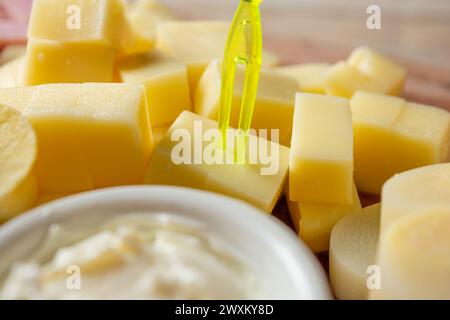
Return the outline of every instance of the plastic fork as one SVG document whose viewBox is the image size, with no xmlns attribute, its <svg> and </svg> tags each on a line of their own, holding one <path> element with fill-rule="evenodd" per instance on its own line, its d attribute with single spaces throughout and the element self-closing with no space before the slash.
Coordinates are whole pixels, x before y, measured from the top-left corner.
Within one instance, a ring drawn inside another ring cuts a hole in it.
<svg viewBox="0 0 450 320">
<path fill-rule="evenodd" d="M 226 139 L 231 117 L 236 69 L 238 64 L 243 64 L 246 68 L 238 128 L 239 135 L 244 135 L 246 139 L 238 139 L 245 142 L 240 144 L 237 151 L 240 155 L 245 154 L 245 148 L 249 130 L 251 125 L 257 95 L 260 72 L 262 60 L 262 38 L 261 21 L 259 7 L 262 0 L 241 0 L 240 4 L 233 20 L 226 44 L 223 63 L 221 90 L 221 102 L 219 110 L 219 128 L 222 134 L 223 140 L 223 147 L 226 148 L 227 144 Z"/>
</svg>

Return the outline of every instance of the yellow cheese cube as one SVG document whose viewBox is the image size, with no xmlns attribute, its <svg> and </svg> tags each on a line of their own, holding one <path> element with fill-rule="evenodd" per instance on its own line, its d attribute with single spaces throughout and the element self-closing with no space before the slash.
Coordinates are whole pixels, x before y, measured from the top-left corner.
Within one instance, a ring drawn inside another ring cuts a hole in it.
<svg viewBox="0 0 450 320">
<path fill-rule="evenodd" d="M 330 64 L 320 63 L 313 63 L 311 64 L 305 64 L 289 66 L 281 67 L 277 68 L 277 70 L 285 74 L 292 76 L 296 78 L 302 92 L 317 93 L 325 94 L 325 76 L 330 68 Z"/>
<path fill-rule="evenodd" d="M 211 21 L 169 21 L 158 23 L 157 32 L 157 46 L 167 53 L 187 63 L 191 90 L 195 88 L 204 71 L 212 60 L 217 59 L 222 60 L 230 26 L 229 22 L 209 20 Z M 263 52 L 263 66 L 270 67 L 278 65 L 279 60 L 276 55 Z"/>
<path fill-rule="evenodd" d="M 232 156 L 232 162 L 228 163 L 224 161 L 219 163 L 209 156 L 211 153 L 222 154 L 222 148 L 213 141 L 207 141 L 208 132 L 218 132 L 217 123 L 185 111 L 177 119 L 154 151 L 151 162 L 145 180 L 146 184 L 164 184 L 190 187 L 219 193 L 238 198 L 248 202 L 267 212 L 271 212 L 279 198 L 284 181 L 287 175 L 289 149 L 259 138 L 249 139 L 257 142 L 260 148 L 268 148 L 271 152 L 270 157 L 274 161 L 265 163 L 259 158 L 254 162 L 247 161 L 246 164 L 237 164 Z M 181 153 L 189 159 L 180 163 L 173 156 Z M 265 169 L 272 170 L 266 174 L 263 174 Z M 180 143 L 186 147 L 180 150 Z M 233 155 L 233 148 L 228 149 Z"/>
<path fill-rule="evenodd" d="M 176 61 L 172 58 L 169 58 L 156 51 L 148 54 L 132 57 L 121 62 L 120 66 L 120 70 L 122 81 L 127 83 L 140 84 L 145 85 L 146 90 L 151 122 L 152 126 L 158 126 L 171 124 L 183 110 L 191 110 L 191 104 L 186 66 Z"/>
<path fill-rule="evenodd" d="M 142 183 L 152 148 L 152 140 L 144 89 L 142 86 L 122 84 L 85 84 L 81 85 L 71 84 L 64 85 L 60 84 L 26 88 L 6 89 L 0 90 L 0 101 L 21 111 L 32 124 L 37 134 L 39 151 L 35 170 L 42 193 L 57 193 L 74 192 L 110 186 Z"/>
<path fill-rule="evenodd" d="M 300 236 L 311 249 L 313 251 L 317 253 L 328 251 L 330 242 L 330 235 L 333 228 L 338 221 L 347 215 L 361 212 L 361 203 L 355 186 L 353 189 L 353 203 L 345 205 L 339 204 L 329 204 L 313 203 L 290 201 L 287 194 L 288 207 L 291 218 L 296 229 Z"/>
<path fill-rule="evenodd" d="M 95 82 L 112 82 L 113 78 L 113 68 L 115 53 L 114 48 L 97 43 L 66 43 L 43 40 L 35 40 L 31 39 L 28 44 L 25 72 L 25 85 L 34 85 L 50 83 L 72 83 Z"/>
<path fill-rule="evenodd" d="M 371 267 L 375 265 L 377 247 L 379 238 L 380 216 L 381 207 L 379 203 L 375 205 L 365 208 L 360 212 L 349 215 L 340 220 L 332 230 L 330 245 L 330 278 L 334 293 L 339 300 L 364 300 L 368 298 L 368 288 L 367 284 L 372 272 Z"/>
<path fill-rule="evenodd" d="M 450 114 L 444 110 L 418 104 L 408 103 L 403 99 L 358 91 L 350 101 L 352 111 L 355 148 L 354 152 L 355 160 L 355 178 L 358 190 L 368 193 L 379 194 L 385 181 L 396 174 L 413 168 L 446 161 L 448 153 L 450 134 Z"/>
<path fill-rule="evenodd" d="M 23 86 L 24 84 L 24 80 L 23 78 L 24 74 L 25 60 L 25 56 L 21 56 L 17 58 L 0 67 L 0 88 L 7 88 Z"/>
<path fill-rule="evenodd" d="M 168 8 L 153 0 L 137 0 L 139 1 L 127 2 L 126 7 L 126 12 L 132 28 L 140 37 L 153 47 L 156 45 L 156 31 L 158 22 L 172 20 L 175 18 Z"/>
<path fill-rule="evenodd" d="M 53 41 L 72 43 L 94 43 L 112 46 L 118 45 L 119 37 L 116 27 L 122 23 L 122 18 L 121 13 L 123 10 L 122 4 L 120 0 L 34 0 L 29 23 L 28 34 L 28 39 L 54 40 Z"/>
<path fill-rule="evenodd" d="M 346 99 L 315 94 L 297 93 L 289 166 L 290 200 L 302 202 L 309 202 L 349 204 L 353 203 L 353 136 L 350 107 Z"/>
<path fill-rule="evenodd" d="M 354 50 L 348 60 L 348 65 L 362 72 L 378 83 L 384 83 L 385 88 L 387 94 L 397 96 L 402 94 L 406 76 L 406 69 L 391 61 L 385 57 L 371 49 L 363 47 Z"/>
<path fill-rule="evenodd" d="M 330 68 L 325 77 L 325 90 L 327 94 L 350 98 L 355 91 L 365 91 L 393 95 L 401 95 L 406 77 L 406 69 L 398 65 L 372 50 L 365 48 L 358 48 L 352 54 L 347 61 L 341 62 Z"/>
<path fill-rule="evenodd" d="M 380 241 L 377 258 L 377 263 L 383 271 L 381 281 L 381 294 L 372 297 L 380 296 L 391 299 L 450 299 L 450 292 L 448 284 L 450 279 L 448 258 L 450 254 L 450 163 L 445 163 L 419 168 L 399 174 L 392 178 L 384 185 L 382 195 L 381 228 Z"/>
<path fill-rule="evenodd" d="M 258 93 L 252 123 L 252 128 L 259 129 L 279 129 L 279 142 L 284 145 L 289 145 L 291 139 L 292 125 L 292 119 L 294 110 L 295 94 L 298 89 L 298 85 L 294 78 L 271 70 L 262 70 L 260 77 Z M 210 119 L 217 120 L 220 103 L 222 64 L 216 60 L 213 61 L 205 72 L 195 91 L 194 102 L 195 112 Z M 239 118 L 245 74 L 245 68 L 239 66 L 236 73 L 233 102 L 230 125 L 234 127 L 238 126 Z"/>
<path fill-rule="evenodd" d="M 24 45 L 9 45 L 2 50 L 0 54 L 0 66 L 1 66 L 26 54 L 26 46 Z"/>
</svg>

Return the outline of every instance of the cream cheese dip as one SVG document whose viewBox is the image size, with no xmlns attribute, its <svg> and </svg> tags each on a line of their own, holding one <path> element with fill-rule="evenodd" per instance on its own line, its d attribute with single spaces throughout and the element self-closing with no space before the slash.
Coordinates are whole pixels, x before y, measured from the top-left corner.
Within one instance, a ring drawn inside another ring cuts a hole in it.
<svg viewBox="0 0 450 320">
<path fill-rule="evenodd" d="M 134 215 L 116 219 L 87 236 L 76 235 L 58 225 L 53 225 L 48 232 L 47 238 L 37 251 L 36 255 L 28 261 L 16 263 L 11 269 L 0 291 L 0 299 L 257 299 L 262 296 L 258 288 L 256 274 L 222 242 L 199 225 L 164 214 L 157 216 Z"/>
</svg>

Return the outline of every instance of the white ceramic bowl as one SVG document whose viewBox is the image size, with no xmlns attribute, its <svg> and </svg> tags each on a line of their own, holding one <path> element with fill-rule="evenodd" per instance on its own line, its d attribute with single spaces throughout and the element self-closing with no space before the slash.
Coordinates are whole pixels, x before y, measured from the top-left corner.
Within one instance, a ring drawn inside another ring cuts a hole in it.
<svg viewBox="0 0 450 320">
<path fill-rule="evenodd" d="M 37 248 L 45 236 L 50 225 L 57 223 L 76 231 L 103 224 L 119 215 L 133 214 L 137 213 L 154 214 L 169 212 L 203 224 L 212 234 L 217 235 L 241 256 L 246 258 L 245 262 L 254 270 L 261 281 L 264 292 L 268 292 L 271 299 L 330 299 L 331 295 L 326 277 L 320 264 L 312 253 L 295 235 L 291 230 L 276 219 L 243 202 L 219 195 L 190 189 L 158 186 L 145 186 L 143 187 L 123 187 L 90 192 L 66 198 L 35 209 L 13 220 L 0 228 L 0 279 L 6 275 L 12 263 L 25 259 Z"/>
</svg>

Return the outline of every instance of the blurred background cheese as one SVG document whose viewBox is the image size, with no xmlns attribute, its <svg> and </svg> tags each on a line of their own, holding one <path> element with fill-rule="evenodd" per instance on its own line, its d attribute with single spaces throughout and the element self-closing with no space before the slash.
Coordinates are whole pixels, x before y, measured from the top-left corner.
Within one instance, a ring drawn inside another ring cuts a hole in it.
<svg viewBox="0 0 450 320">
<path fill-rule="evenodd" d="M 35 87 L 0 90 L 0 102 L 16 108 L 24 114 L 33 126 L 37 134 L 39 151 L 36 166 L 36 172 L 42 193 L 57 193 L 74 192 L 117 185 L 138 184 L 142 182 L 152 149 L 152 140 L 144 87 L 135 85 L 119 84 L 56 84 Z M 16 96 L 16 98 L 6 98 L 9 96 Z"/>
<path fill-rule="evenodd" d="M 368 298 L 368 290 L 367 281 L 370 275 L 367 271 L 369 267 L 375 264 L 376 251 L 378 243 L 380 223 L 380 212 L 381 208 L 380 204 L 376 204 L 365 208 L 360 212 L 356 212 L 345 217 L 336 224 L 331 233 L 330 248 L 330 278 L 334 293 L 339 300 L 364 300 Z"/>
<path fill-rule="evenodd" d="M 278 67 L 277 70 L 285 74 L 292 76 L 297 79 L 299 85 L 300 91 L 304 92 L 325 94 L 325 76 L 330 68 L 330 64 L 324 63 L 312 63 L 308 64 L 292 65 L 288 66 Z"/>
<path fill-rule="evenodd" d="M 295 100 L 295 94 L 298 89 L 298 85 L 293 77 L 281 74 L 273 70 L 267 69 L 263 69 L 260 76 L 258 92 L 251 126 L 255 129 L 268 129 L 270 135 L 270 129 L 279 129 L 279 142 L 284 145 L 289 145 L 291 140 L 292 122 Z M 194 97 L 194 104 L 195 112 L 202 116 L 213 120 L 217 120 L 220 103 L 220 97 L 222 70 L 222 63 L 215 59 L 208 67 L 201 79 L 196 89 Z M 245 68 L 238 66 L 235 79 L 233 102 L 230 123 L 231 127 L 238 127 L 239 116 L 241 105 L 243 86 L 245 75 Z"/>
<path fill-rule="evenodd" d="M 189 86 L 186 66 L 172 58 L 165 55 L 158 51 L 152 51 L 151 53 L 130 57 L 120 62 L 120 73 L 123 82 L 137 84 L 143 84 L 146 89 L 150 118 L 152 126 L 170 125 L 178 116 L 184 110 L 191 111 L 191 103 Z"/>
<path fill-rule="evenodd" d="M 163 22 L 158 25 L 157 31 L 158 47 L 167 53 L 187 63 L 189 75 L 191 90 L 195 88 L 203 73 L 212 60 L 218 59 L 222 60 L 230 26 L 229 22 L 223 21 L 207 20 L 203 21 L 200 20 L 196 21 L 171 21 Z M 268 53 L 263 53 L 263 60 L 262 62 L 264 67 L 272 67 L 279 64 L 279 60 L 276 55 Z"/>
<path fill-rule="evenodd" d="M 363 47 L 361 47 L 354 50 L 347 61 L 338 63 L 329 70 L 325 77 L 325 83 L 326 93 L 328 94 L 350 98 L 355 91 L 361 90 L 398 96 L 402 94 L 406 76 L 406 69 L 371 49 Z"/>
<path fill-rule="evenodd" d="M 351 204 L 353 200 L 353 134 L 350 108 L 347 100 L 342 98 L 306 93 L 297 93 L 295 110 L 289 168 L 289 200 L 303 202 L 312 202 L 342 204 Z"/>
<path fill-rule="evenodd" d="M 333 228 L 338 221 L 347 215 L 354 213 L 360 212 L 361 208 L 361 204 L 356 187 L 353 187 L 353 204 L 338 204 L 304 203 L 289 200 L 289 191 L 287 187 L 286 193 L 288 208 L 293 224 L 301 239 L 316 253 L 325 252 L 329 250 L 330 239 L 330 235 Z"/>
<path fill-rule="evenodd" d="M 0 54 L 0 66 L 1 66 L 21 56 L 25 55 L 26 51 L 26 46 L 24 45 L 9 45 L 2 50 Z"/>
<path fill-rule="evenodd" d="M 364 92 L 357 92 L 350 101 L 353 119 L 355 151 L 355 179 L 359 191 L 369 193 L 379 194 L 384 182 L 395 174 L 418 167 L 441 162 L 445 162 L 448 158 L 448 152 L 450 137 L 450 114 L 444 110 L 423 105 L 408 103 L 404 99 Z"/>
<path fill-rule="evenodd" d="M 278 157 L 279 167 L 275 175 L 261 175 L 260 169 L 265 166 L 261 163 L 255 164 L 209 164 L 205 161 L 201 161 L 201 164 L 175 164 L 171 156 L 175 146 L 180 143 L 172 140 L 172 133 L 180 129 L 188 130 L 191 138 L 190 145 L 194 148 L 194 139 L 201 139 L 205 131 L 213 128 L 217 129 L 217 123 L 213 121 L 194 114 L 185 110 L 178 118 L 155 149 L 153 153 L 152 158 L 145 180 L 145 184 L 162 184 L 188 187 L 215 192 L 241 199 L 250 203 L 269 213 L 271 212 L 280 196 L 285 179 L 287 175 L 289 149 L 279 145 L 279 154 L 272 157 Z M 194 126 L 196 121 L 202 124 L 202 132 L 194 132 Z M 270 142 L 262 141 L 270 151 Z M 202 141 L 204 149 L 209 143 Z M 213 149 L 219 147 L 213 145 Z"/>
<path fill-rule="evenodd" d="M 399 174 L 392 178 L 384 185 L 382 196 L 381 227 L 380 241 L 377 258 L 377 263 L 383 271 L 382 283 L 382 291 L 371 298 L 400 299 L 450 299 L 450 289 L 448 285 L 450 281 L 449 267 L 450 247 L 450 163 L 445 163 L 419 168 Z"/>
<path fill-rule="evenodd" d="M 34 176 L 32 170 L 35 163 L 37 152 L 37 142 L 36 135 L 30 123 L 16 110 L 4 104 L 0 104 L 0 206 L 0 220 L 5 220 L 25 211 L 33 206 L 37 198 L 38 192 L 37 184 Z"/>
</svg>

